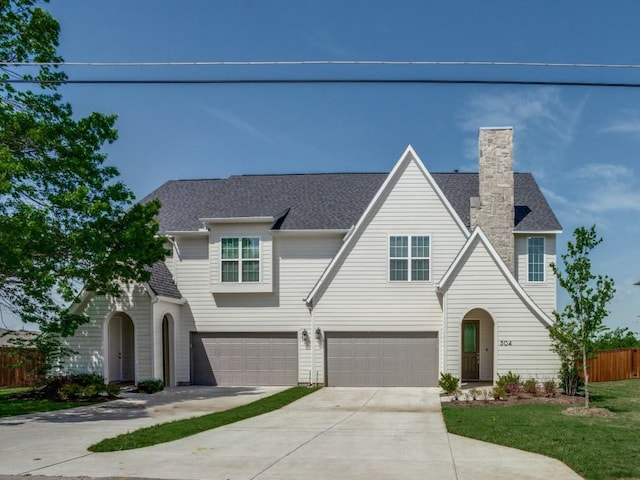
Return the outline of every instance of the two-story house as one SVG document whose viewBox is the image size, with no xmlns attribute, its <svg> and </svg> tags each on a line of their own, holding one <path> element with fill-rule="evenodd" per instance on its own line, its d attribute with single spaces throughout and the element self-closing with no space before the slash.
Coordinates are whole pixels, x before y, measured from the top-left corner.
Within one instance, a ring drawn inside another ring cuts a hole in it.
<svg viewBox="0 0 640 480">
<path fill-rule="evenodd" d="M 284 385 L 315 383 L 333 386 L 435 386 L 441 371 L 466 379 L 491 381 L 508 371 L 539 379 L 556 378 L 560 362 L 550 348 L 548 333 L 556 303 L 556 280 L 549 266 L 556 258 L 556 237 L 562 228 L 530 173 L 513 173 L 513 129 L 492 128 L 479 131 L 479 173 L 430 173 L 411 147 L 407 148 L 389 174 L 354 173 L 236 176 L 225 179 L 169 181 L 146 197 L 161 199 L 160 233 L 167 236 L 172 255 L 154 267 L 149 284 L 125 286 L 120 299 L 88 295 L 79 307 L 91 318 L 68 342 L 78 353 L 69 361 L 72 369 L 99 372 L 111 381 L 135 381 L 150 377 L 163 378 L 167 384 Z"/>
</svg>

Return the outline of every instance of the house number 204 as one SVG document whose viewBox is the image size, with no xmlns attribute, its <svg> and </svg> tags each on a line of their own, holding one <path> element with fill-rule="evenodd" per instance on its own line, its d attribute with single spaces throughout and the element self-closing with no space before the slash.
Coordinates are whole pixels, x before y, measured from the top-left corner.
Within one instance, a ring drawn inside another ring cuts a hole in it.
<svg viewBox="0 0 640 480">
<path fill-rule="evenodd" d="M 512 346 L 512 341 L 510 340 L 500 340 L 499 342 L 499 346 Z"/>
</svg>

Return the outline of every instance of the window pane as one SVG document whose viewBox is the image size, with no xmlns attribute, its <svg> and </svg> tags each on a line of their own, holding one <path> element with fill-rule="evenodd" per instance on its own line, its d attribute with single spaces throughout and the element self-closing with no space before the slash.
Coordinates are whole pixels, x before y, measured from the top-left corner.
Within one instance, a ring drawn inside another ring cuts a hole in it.
<svg viewBox="0 0 640 480">
<path fill-rule="evenodd" d="M 476 325 L 473 323 L 465 323 L 463 333 L 463 353 L 473 353 L 477 351 L 476 346 Z"/>
<path fill-rule="evenodd" d="M 402 260 L 390 259 L 390 281 L 408 281 L 408 260 Z"/>
<path fill-rule="evenodd" d="M 221 257 L 224 261 L 224 259 L 239 259 L 238 238 L 221 238 Z"/>
<path fill-rule="evenodd" d="M 260 245 L 259 247 L 260 240 L 257 236 L 253 238 L 242 238 L 242 259 L 258 259 L 260 256 Z"/>
<path fill-rule="evenodd" d="M 418 281 L 429 281 L 429 260 L 425 259 L 412 259 L 412 266 L 411 279 Z"/>
<path fill-rule="evenodd" d="M 239 282 L 238 269 L 238 261 L 222 261 L 222 274 L 221 276 L 222 282 Z"/>
<path fill-rule="evenodd" d="M 425 258 L 429 257 L 429 236 L 413 236 L 412 239 L 412 257 L 417 258 Z"/>
<path fill-rule="evenodd" d="M 528 280 L 531 282 L 539 282 L 544 281 L 544 238 L 540 237 L 533 237 L 528 239 Z"/>
<path fill-rule="evenodd" d="M 404 236 L 391 236 L 390 239 L 390 257 L 395 258 L 399 257 L 404 258 L 408 257 L 408 237 Z"/>
<path fill-rule="evenodd" d="M 259 261 L 250 260 L 252 261 L 242 261 L 242 282 L 259 282 Z"/>
</svg>

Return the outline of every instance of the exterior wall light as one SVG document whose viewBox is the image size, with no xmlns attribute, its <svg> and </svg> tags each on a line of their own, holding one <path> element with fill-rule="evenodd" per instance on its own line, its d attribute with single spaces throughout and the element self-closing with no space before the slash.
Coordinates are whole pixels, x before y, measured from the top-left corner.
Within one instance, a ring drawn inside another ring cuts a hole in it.
<svg viewBox="0 0 640 480">
<path fill-rule="evenodd" d="M 321 340 L 322 336 L 322 333 L 320 328 L 318 327 L 315 332 L 316 338 L 319 340 Z"/>
<path fill-rule="evenodd" d="M 308 342 L 309 339 L 307 330 L 305 329 L 304 329 L 301 334 L 302 339 L 304 342 Z"/>
</svg>

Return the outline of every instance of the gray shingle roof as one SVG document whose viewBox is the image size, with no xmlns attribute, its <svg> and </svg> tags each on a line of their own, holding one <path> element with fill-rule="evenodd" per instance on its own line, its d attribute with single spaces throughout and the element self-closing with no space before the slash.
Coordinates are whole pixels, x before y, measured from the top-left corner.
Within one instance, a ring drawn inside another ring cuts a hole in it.
<svg viewBox="0 0 640 480">
<path fill-rule="evenodd" d="M 163 204 L 159 216 L 161 232 L 174 231 L 195 231 L 204 226 L 198 218 L 230 218 L 235 217 L 278 216 L 287 213 L 274 227 L 281 230 L 314 229 L 347 229 L 356 223 L 386 178 L 388 173 L 335 173 L 327 174 L 255 175 L 234 176 L 224 179 L 169 181 L 145 197 L 142 203 L 158 197 Z M 531 174 L 527 173 L 514 173 L 515 202 L 514 227 L 515 231 L 539 231 L 560 230 L 561 226 Z M 478 173 L 433 173 L 433 177 L 464 223 L 469 227 L 469 213 L 470 197 L 478 196 Z"/>
<path fill-rule="evenodd" d="M 151 278 L 148 284 L 156 295 L 161 296 L 178 299 L 182 299 L 182 295 L 175 284 L 171 273 L 163 261 L 158 261 L 151 269 Z"/>
</svg>

